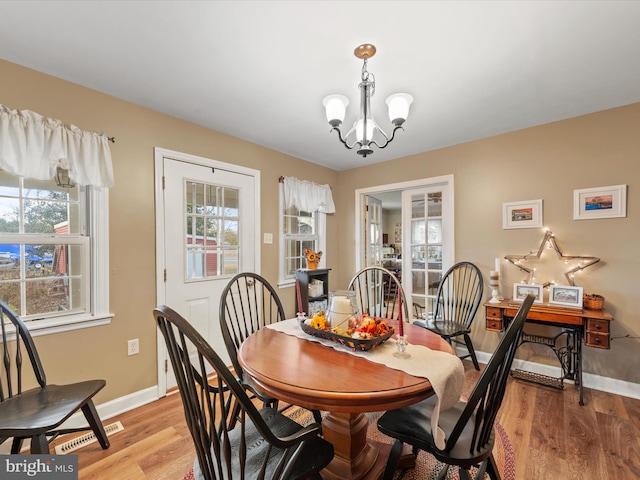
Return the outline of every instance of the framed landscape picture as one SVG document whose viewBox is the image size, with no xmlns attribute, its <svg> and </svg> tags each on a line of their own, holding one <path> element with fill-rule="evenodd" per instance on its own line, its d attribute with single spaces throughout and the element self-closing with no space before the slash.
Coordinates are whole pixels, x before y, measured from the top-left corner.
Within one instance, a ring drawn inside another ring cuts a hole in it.
<svg viewBox="0 0 640 480">
<path fill-rule="evenodd" d="M 573 219 L 578 220 L 626 217 L 626 185 L 617 185 L 605 187 L 590 188 L 574 190 L 574 208 Z"/>
<path fill-rule="evenodd" d="M 529 293 L 533 293 L 535 297 L 534 303 L 543 303 L 543 285 L 539 284 L 514 283 L 513 291 L 513 301 L 523 302 Z"/>
<path fill-rule="evenodd" d="M 583 304 L 583 287 L 569 286 L 562 286 L 550 285 L 549 304 L 552 304 L 579 308 L 582 308 Z"/>
<path fill-rule="evenodd" d="M 543 220 L 542 217 L 542 199 L 532 200 L 527 201 L 503 203 L 503 229 L 529 228 L 542 227 Z"/>
</svg>

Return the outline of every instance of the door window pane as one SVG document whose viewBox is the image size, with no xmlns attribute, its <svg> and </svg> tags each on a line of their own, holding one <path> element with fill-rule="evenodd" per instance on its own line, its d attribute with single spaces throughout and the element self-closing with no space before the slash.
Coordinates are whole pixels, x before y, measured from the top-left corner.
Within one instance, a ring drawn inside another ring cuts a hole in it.
<svg viewBox="0 0 640 480">
<path fill-rule="evenodd" d="M 435 192 L 427 194 L 428 210 L 428 217 L 438 217 L 442 216 L 442 192 Z"/>
<path fill-rule="evenodd" d="M 186 279 L 194 280 L 235 274 L 240 271 L 239 234 L 239 190 L 233 188 L 187 180 L 185 184 L 185 218 L 186 224 L 185 235 Z"/>
<path fill-rule="evenodd" d="M 421 218 L 425 217 L 424 200 L 423 196 L 413 196 L 411 204 L 411 218 Z"/>
<path fill-rule="evenodd" d="M 421 219 L 422 220 L 413 220 L 411 223 L 411 244 L 421 244 L 425 243 L 425 221 Z"/>
<path fill-rule="evenodd" d="M 437 219 L 435 220 L 428 220 L 427 224 L 428 228 L 428 238 L 427 240 L 430 245 L 435 243 L 439 244 L 442 243 L 442 219 Z"/>
</svg>

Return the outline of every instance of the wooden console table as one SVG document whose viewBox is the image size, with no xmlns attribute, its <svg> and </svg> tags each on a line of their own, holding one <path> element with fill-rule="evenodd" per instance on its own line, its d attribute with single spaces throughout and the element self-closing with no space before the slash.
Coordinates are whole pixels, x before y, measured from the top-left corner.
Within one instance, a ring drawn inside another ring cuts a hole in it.
<svg viewBox="0 0 640 480">
<path fill-rule="evenodd" d="M 554 351 L 561 365 L 563 375 L 559 378 L 518 370 L 511 372 L 514 377 L 562 389 L 564 379 L 571 379 L 579 386 L 580 394 L 579 404 L 584 406 L 583 397 L 582 372 L 582 343 L 589 347 L 610 349 L 610 323 L 613 319 L 612 315 L 605 310 L 595 310 L 581 309 L 544 304 L 534 304 L 527 315 L 527 322 L 558 327 L 564 329 L 558 335 L 551 337 L 530 334 L 523 332 L 520 345 L 528 342 L 546 345 Z M 487 330 L 499 332 L 504 330 L 505 326 L 516 314 L 522 303 L 505 299 L 498 303 L 484 302 Z"/>
</svg>

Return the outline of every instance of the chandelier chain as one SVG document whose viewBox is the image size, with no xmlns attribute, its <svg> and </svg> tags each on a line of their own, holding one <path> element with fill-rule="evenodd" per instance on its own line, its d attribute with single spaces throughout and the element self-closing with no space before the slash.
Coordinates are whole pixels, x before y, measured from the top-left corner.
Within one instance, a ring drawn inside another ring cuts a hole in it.
<svg viewBox="0 0 640 480">
<path fill-rule="evenodd" d="M 361 77 L 361 81 L 370 83 L 371 87 L 370 88 L 370 96 L 373 96 L 375 92 L 375 79 L 374 74 L 367 70 L 367 61 L 368 59 L 366 54 L 363 59 L 363 64 Z"/>
</svg>

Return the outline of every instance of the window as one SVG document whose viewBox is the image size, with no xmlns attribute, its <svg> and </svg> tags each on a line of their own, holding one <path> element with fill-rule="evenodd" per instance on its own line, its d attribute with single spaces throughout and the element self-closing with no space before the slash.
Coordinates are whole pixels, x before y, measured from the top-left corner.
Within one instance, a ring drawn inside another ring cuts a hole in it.
<svg viewBox="0 0 640 480">
<path fill-rule="evenodd" d="M 69 188 L 57 186 L 54 180 L 46 181 L 22 178 L 0 170 L 0 298 L 19 314 L 31 330 L 48 331 L 60 331 L 108 322 L 108 305 L 107 190 L 77 185 Z"/>
<path fill-rule="evenodd" d="M 280 279 L 279 286 L 295 284 L 295 274 L 298 269 L 306 268 L 306 262 L 303 249 L 308 248 L 316 252 L 325 250 L 325 214 L 320 212 L 304 212 L 294 206 L 286 208 L 284 204 L 282 184 L 280 190 Z M 325 262 L 323 256 L 321 263 Z"/>
<path fill-rule="evenodd" d="M 186 180 L 185 184 L 186 226 L 186 280 L 197 280 L 225 275 L 233 275 L 239 272 L 239 189 Z"/>
</svg>

